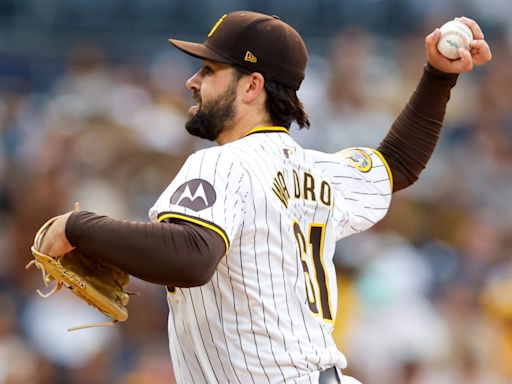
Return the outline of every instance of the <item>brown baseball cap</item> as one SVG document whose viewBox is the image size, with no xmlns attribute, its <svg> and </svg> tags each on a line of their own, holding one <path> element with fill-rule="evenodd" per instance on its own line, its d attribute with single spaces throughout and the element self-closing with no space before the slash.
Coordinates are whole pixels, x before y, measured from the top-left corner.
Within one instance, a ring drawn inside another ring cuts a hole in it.
<svg viewBox="0 0 512 384">
<path fill-rule="evenodd" d="M 297 31 L 277 17 L 249 11 L 236 11 L 222 16 L 212 28 L 204 43 L 196 43 L 173 39 L 169 39 L 170 44 L 195 57 L 235 65 L 252 72 L 259 72 L 267 79 L 297 90 L 305 76 L 305 69 L 308 57 L 306 47 L 303 40 Z"/>
</svg>

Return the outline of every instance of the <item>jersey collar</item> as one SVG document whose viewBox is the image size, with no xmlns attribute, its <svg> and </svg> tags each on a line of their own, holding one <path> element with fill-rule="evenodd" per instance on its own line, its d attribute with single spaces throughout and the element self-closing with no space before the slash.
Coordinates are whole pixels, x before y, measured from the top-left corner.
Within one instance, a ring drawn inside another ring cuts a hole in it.
<svg viewBox="0 0 512 384">
<path fill-rule="evenodd" d="M 280 126 L 261 126 L 252 129 L 245 133 L 242 137 L 244 137 L 257 133 L 264 133 L 279 132 L 288 133 L 288 129 L 284 127 Z"/>
</svg>

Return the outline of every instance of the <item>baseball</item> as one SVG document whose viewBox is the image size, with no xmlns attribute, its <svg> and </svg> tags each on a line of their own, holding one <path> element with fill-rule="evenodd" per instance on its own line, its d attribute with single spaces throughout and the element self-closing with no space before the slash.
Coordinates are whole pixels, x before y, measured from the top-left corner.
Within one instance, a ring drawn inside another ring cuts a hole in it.
<svg viewBox="0 0 512 384">
<path fill-rule="evenodd" d="M 437 46 L 440 53 L 449 59 L 458 59 L 460 56 L 458 50 L 460 47 L 470 50 L 470 43 L 473 39 L 473 35 L 471 29 L 466 25 L 460 21 L 452 20 L 442 25 L 440 29 L 441 31 L 441 36 Z"/>
</svg>

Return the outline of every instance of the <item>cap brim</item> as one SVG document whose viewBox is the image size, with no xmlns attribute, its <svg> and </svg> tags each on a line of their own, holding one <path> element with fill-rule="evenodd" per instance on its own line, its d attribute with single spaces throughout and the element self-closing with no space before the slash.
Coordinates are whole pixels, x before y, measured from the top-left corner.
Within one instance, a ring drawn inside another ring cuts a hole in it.
<svg viewBox="0 0 512 384">
<path fill-rule="evenodd" d="M 224 63 L 231 64 L 232 62 L 201 43 L 196 43 L 173 39 L 168 39 L 169 43 L 177 48 L 182 51 L 188 54 L 197 58 L 215 61 Z"/>
</svg>

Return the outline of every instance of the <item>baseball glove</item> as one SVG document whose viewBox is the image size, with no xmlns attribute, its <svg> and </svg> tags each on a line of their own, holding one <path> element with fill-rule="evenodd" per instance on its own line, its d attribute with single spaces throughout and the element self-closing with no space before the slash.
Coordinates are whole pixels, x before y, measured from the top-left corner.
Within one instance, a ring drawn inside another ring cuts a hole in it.
<svg viewBox="0 0 512 384">
<path fill-rule="evenodd" d="M 31 250 L 34 258 L 25 268 L 29 268 L 34 265 L 41 270 L 45 287 L 52 281 L 56 281 L 56 285 L 49 293 L 45 294 L 38 290 L 36 291 L 43 297 L 47 297 L 64 287 L 69 288 L 74 294 L 112 319 L 112 322 L 89 324 L 68 329 L 73 330 L 96 326 L 111 325 L 116 322 L 125 321 L 128 317 L 126 306 L 129 299 L 129 294 L 123 290 L 129 281 L 129 275 L 114 267 L 110 266 L 88 257 L 76 249 L 60 257 L 53 257 L 45 254 L 40 251 L 43 238 L 52 224 L 58 217 L 54 217 L 45 223 L 36 234 Z"/>
</svg>

